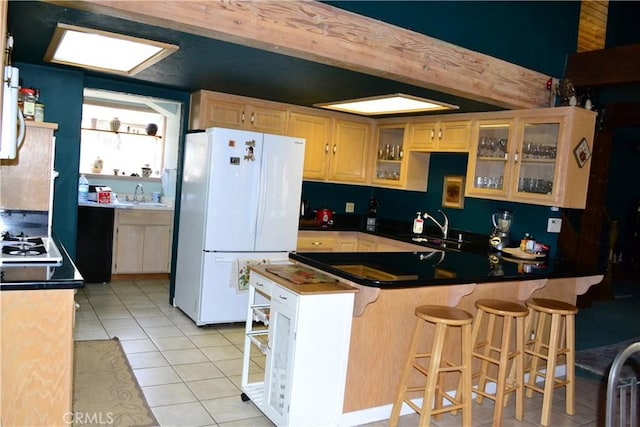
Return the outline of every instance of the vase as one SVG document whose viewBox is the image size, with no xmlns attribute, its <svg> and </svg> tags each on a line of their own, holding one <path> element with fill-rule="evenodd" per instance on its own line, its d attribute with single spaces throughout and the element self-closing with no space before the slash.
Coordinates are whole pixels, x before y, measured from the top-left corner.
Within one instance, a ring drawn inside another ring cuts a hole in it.
<svg viewBox="0 0 640 427">
<path fill-rule="evenodd" d="M 145 128 L 147 135 L 154 136 L 155 136 L 158 130 L 158 126 L 154 123 L 149 123 Z"/>
<path fill-rule="evenodd" d="M 121 124 L 120 120 L 117 118 L 113 118 L 110 122 L 110 128 L 112 132 L 118 132 Z"/>
</svg>

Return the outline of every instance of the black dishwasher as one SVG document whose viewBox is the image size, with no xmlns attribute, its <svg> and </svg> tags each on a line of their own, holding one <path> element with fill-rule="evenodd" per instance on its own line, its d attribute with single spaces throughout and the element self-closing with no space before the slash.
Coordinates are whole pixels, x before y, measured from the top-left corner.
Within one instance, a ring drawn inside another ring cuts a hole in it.
<svg viewBox="0 0 640 427">
<path fill-rule="evenodd" d="M 113 238 L 114 208 L 78 206 L 76 264 L 86 283 L 108 283 L 111 279 Z"/>
</svg>

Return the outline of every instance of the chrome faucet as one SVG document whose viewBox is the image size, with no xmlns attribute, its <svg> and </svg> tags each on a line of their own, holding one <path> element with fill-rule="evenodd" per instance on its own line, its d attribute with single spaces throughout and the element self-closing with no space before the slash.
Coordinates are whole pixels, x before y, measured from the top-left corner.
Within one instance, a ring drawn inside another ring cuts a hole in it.
<svg viewBox="0 0 640 427">
<path fill-rule="evenodd" d="M 426 211 L 423 216 L 424 219 L 429 219 L 435 223 L 440 229 L 442 232 L 442 236 L 443 240 L 448 238 L 449 224 L 449 220 L 447 216 L 443 211 L 439 210 L 438 211 L 443 215 L 444 219 L 444 223 L 442 225 L 433 217 L 428 213 Z"/>
<path fill-rule="evenodd" d="M 140 190 L 141 195 L 144 195 L 144 190 L 142 184 L 138 183 L 135 188 L 134 193 L 134 201 L 137 201 L 137 194 L 139 188 Z"/>
</svg>

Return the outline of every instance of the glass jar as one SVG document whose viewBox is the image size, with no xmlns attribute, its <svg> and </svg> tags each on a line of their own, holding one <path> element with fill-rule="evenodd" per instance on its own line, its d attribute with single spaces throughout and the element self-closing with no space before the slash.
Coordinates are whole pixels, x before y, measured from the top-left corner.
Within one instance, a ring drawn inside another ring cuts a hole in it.
<svg viewBox="0 0 640 427">
<path fill-rule="evenodd" d="M 25 120 L 35 120 L 35 105 L 36 107 L 35 89 L 23 88 L 19 92 L 19 99 L 18 104 L 21 109 L 23 115 Z"/>
</svg>

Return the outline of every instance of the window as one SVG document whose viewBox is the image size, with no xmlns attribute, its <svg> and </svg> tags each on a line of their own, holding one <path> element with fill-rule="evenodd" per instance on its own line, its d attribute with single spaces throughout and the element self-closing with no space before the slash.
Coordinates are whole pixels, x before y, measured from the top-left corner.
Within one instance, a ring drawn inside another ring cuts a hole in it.
<svg viewBox="0 0 640 427">
<path fill-rule="evenodd" d="M 150 168 L 152 178 L 159 178 L 165 168 L 176 168 L 176 163 L 180 124 L 181 104 L 177 102 L 133 95 L 111 92 L 86 89 L 84 93 L 82 120 L 80 163 L 79 172 L 86 174 L 97 174 L 114 176 L 143 176 L 142 168 Z M 155 132 L 148 128 L 155 124 Z"/>
</svg>

